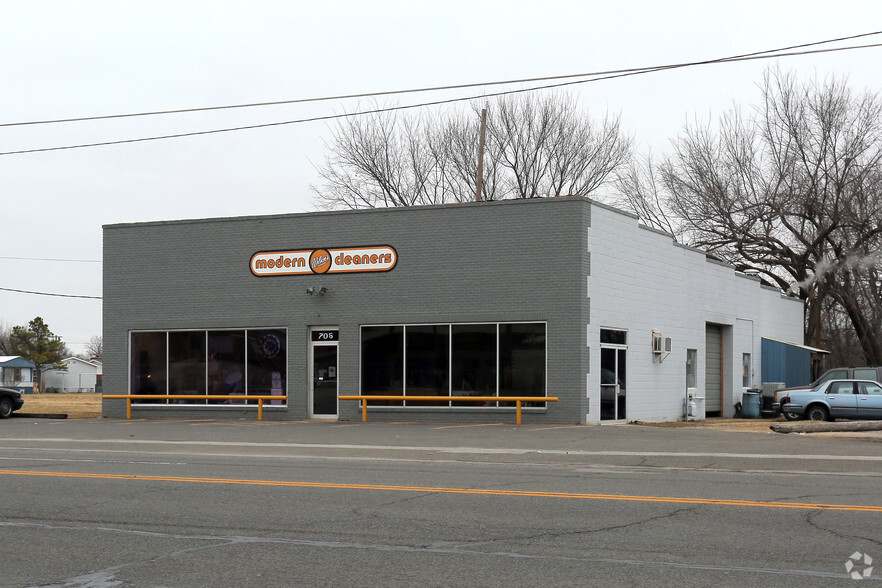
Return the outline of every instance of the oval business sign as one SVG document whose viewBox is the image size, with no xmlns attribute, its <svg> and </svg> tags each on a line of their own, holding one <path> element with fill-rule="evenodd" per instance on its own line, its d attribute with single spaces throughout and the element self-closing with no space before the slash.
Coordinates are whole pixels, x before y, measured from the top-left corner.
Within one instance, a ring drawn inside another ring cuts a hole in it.
<svg viewBox="0 0 882 588">
<path fill-rule="evenodd" d="M 386 272 L 394 268 L 398 259 L 396 250 L 389 245 L 331 248 L 304 250 L 260 251 L 251 256 L 250 265 L 251 273 L 259 277 L 265 277 L 289 275 L 303 275 L 364 272 Z"/>
</svg>

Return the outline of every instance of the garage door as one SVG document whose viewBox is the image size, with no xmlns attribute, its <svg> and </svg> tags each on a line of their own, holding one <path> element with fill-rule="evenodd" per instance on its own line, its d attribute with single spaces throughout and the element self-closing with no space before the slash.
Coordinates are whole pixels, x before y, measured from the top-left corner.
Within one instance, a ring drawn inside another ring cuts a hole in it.
<svg viewBox="0 0 882 588">
<path fill-rule="evenodd" d="M 721 409 L 722 373 L 722 331 L 719 325 L 706 324 L 706 347 L 705 362 L 706 368 L 705 381 L 706 393 L 705 408 L 707 413 L 720 413 Z"/>
</svg>

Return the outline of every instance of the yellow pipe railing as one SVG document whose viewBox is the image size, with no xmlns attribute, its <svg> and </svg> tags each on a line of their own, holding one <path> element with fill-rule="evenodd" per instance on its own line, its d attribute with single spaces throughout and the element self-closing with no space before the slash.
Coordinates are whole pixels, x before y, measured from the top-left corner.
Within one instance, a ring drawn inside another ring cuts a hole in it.
<svg viewBox="0 0 882 588">
<path fill-rule="evenodd" d="M 522 422 L 522 402 L 558 402 L 558 397 L 501 396 L 419 396 L 413 395 L 409 396 L 395 395 L 340 395 L 339 400 L 362 400 L 362 421 L 367 422 L 367 400 L 421 401 L 442 401 L 465 402 L 471 401 L 516 402 L 516 421 L 519 426 Z"/>
<path fill-rule="evenodd" d="M 103 399 L 125 399 L 127 402 L 126 418 L 131 420 L 131 410 L 132 400 L 236 400 L 238 405 L 241 401 L 249 401 L 256 400 L 258 403 L 258 420 L 262 422 L 263 416 L 263 402 L 271 400 L 280 400 L 285 401 L 288 396 L 268 395 L 165 395 L 131 394 L 129 395 L 103 395 Z"/>
</svg>

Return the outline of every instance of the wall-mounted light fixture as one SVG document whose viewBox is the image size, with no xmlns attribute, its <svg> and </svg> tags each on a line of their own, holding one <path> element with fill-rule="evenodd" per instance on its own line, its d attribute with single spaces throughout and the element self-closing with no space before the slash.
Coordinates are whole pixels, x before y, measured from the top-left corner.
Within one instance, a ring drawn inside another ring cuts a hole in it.
<svg viewBox="0 0 882 588">
<path fill-rule="evenodd" d="M 316 288 L 312 287 L 308 287 L 306 290 L 307 295 L 309 295 L 311 296 L 315 294 L 316 290 Z"/>
<path fill-rule="evenodd" d="M 320 287 L 308 287 L 306 290 L 306 294 L 311 296 L 316 294 L 320 295 L 324 295 L 329 291 L 327 287 L 322 286 Z"/>
<path fill-rule="evenodd" d="M 321 287 L 320 287 L 318 291 L 319 295 L 323 295 L 327 293 L 329 289 L 323 286 Z"/>
</svg>

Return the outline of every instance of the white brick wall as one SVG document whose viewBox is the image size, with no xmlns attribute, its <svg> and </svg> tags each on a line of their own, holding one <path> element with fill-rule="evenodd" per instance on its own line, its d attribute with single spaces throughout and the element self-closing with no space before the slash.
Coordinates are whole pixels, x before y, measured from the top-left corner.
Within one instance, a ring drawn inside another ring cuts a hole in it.
<svg viewBox="0 0 882 588">
<path fill-rule="evenodd" d="M 760 387 L 761 359 L 760 340 L 762 336 L 797 342 L 802 340 L 802 302 L 783 298 L 778 291 L 762 287 L 758 279 L 738 274 L 730 267 L 706 259 L 703 253 L 675 245 L 670 236 L 639 226 L 635 217 L 595 204 L 588 239 L 591 256 L 591 274 L 588 280 L 588 295 L 591 300 L 591 318 L 587 329 L 591 360 L 587 394 L 592 406 L 600 406 L 600 329 L 606 327 L 628 330 L 627 387 L 627 420 L 677 420 L 684 415 L 686 348 L 698 349 L 697 388 L 703 392 L 705 381 L 705 327 L 708 322 L 723 324 L 725 353 L 723 414 L 730 417 L 742 392 L 742 353 L 751 353 L 753 386 Z M 653 329 L 672 339 L 672 351 L 661 363 L 652 360 L 651 341 Z M 590 422 L 599 422 L 599 411 L 588 416 Z"/>
</svg>

